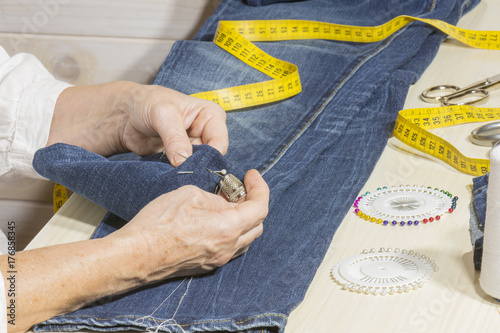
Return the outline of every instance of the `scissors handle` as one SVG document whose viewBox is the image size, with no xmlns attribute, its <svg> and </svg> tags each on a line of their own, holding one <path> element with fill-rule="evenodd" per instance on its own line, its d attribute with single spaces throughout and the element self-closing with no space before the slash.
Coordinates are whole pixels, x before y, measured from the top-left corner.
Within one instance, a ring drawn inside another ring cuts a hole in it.
<svg viewBox="0 0 500 333">
<path fill-rule="evenodd" d="M 471 86 L 461 89 L 459 87 L 452 85 L 438 85 L 424 90 L 421 95 L 422 100 L 429 103 L 440 103 L 445 106 L 462 105 L 468 105 L 480 102 L 486 100 L 489 96 L 489 92 L 483 89 L 473 88 Z"/>
<path fill-rule="evenodd" d="M 466 87 L 462 88 L 452 85 L 441 85 L 432 87 L 423 91 L 421 95 L 421 99 L 429 103 L 441 103 L 446 106 L 457 105 L 467 105 L 476 103 L 484 100 L 489 97 L 489 91 L 500 88 L 500 74 L 498 74 L 493 76 L 471 84 Z"/>
<path fill-rule="evenodd" d="M 451 95 L 461 90 L 460 89 L 460 88 L 456 86 L 452 85 L 437 85 L 439 86 L 434 86 L 425 90 L 421 93 L 421 99 L 426 102 L 431 103 L 441 103 L 444 97 Z"/>
<path fill-rule="evenodd" d="M 466 90 L 464 89 L 452 95 L 443 98 L 442 102 L 444 106 L 463 105 L 468 105 L 477 103 L 481 101 L 485 101 L 489 96 L 489 92 L 483 89 L 470 89 Z M 468 99 L 468 98 L 472 96 L 472 99 Z"/>
</svg>

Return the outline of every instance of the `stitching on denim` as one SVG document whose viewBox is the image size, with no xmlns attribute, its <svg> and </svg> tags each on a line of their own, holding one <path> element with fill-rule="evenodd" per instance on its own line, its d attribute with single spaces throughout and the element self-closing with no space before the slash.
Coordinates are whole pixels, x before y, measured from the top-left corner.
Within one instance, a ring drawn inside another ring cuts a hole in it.
<svg viewBox="0 0 500 333">
<path fill-rule="evenodd" d="M 338 91 L 342 88 L 349 78 L 350 78 L 367 62 L 376 55 L 381 52 L 390 45 L 393 40 L 404 32 L 411 24 L 392 35 L 390 39 L 378 49 L 374 50 L 374 52 L 367 56 L 351 70 L 351 71 L 339 84 L 325 101 L 313 115 L 310 119 L 298 133 L 294 137 L 281 151 L 276 157 L 261 173 L 263 175 L 274 167 L 276 164 L 284 155 L 288 150 L 302 135 L 310 126 L 315 119 L 323 112 L 325 108 L 331 101 Z M 433 0 L 431 5 L 431 9 L 421 15 L 429 14 L 431 12 L 435 9 L 434 7 L 437 0 Z"/>
<path fill-rule="evenodd" d="M 476 214 L 476 221 L 478 229 L 484 232 L 484 221 L 480 221 L 478 217 L 477 219 L 478 214 L 475 199 L 476 195 L 481 191 L 487 191 L 487 189 L 488 185 L 483 185 L 472 192 L 471 199 L 471 204 L 475 214 Z"/>
<path fill-rule="evenodd" d="M 484 185 L 480 187 L 473 191 L 473 192 L 472 196 L 475 197 L 479 191 L 481 191 L 486 188 L 487 188 L 488 185 Z"/>
<path fill-rule="evenodd" d="M 284 315 L 280 314 L 266 314 L 264 315 L 260 315 L 247 318 L 241 321 L 235 321 L 236 324 L 242 324 L 254 319 L 265 317 L 275 316 L 282 317 L 288 320 L 288 317 Z M 232 319 L 225 319 L 223 320 L 211 320 L 195 322 L 187 324 L 179 325 L 182 326 L 187 326 L 199 324 L 208 323 L 212 323 L 225 322 L 232 321 Z"/>
<path fill-rule="evenodd" d="M 167 328 L 168 326 L 179 327 L 184 333 L 184 329 L 176 322 L 174 318 L 182 303 L 189 290 L 190 285 L 194 277 L 191 277 L 187 285 L 184 293 L 180 299 L 178 305 L 171 318 L 167 320 L 158 320 L 153 316 L 174 293 L 183 285 L 187 278 L 184 278 L 181 282 L 161 303 L 150 315 L 137 319 L 133 322 L 142 323 L 147 319 L 151 320 L 154 324 L 150 327 L 146 328 L 147 332 L 157 333 L 161 329 L 165 329 L 169 332 L 172 332 Z"/>
<path fill-rule="evenodd" d="M 470 0 L 467 0 L 462 4 L 461 9 L 461 15 L 459 16 L 462 16 L 463 12 L 463 8 L 467 6 L 470 2 Z"/>
<path fill-rule="evenodd" d="M 99 318 L 94 316 L 88 315 L 64 315 L 60 317 L 71 318 L 91 318 L 95 320 L 102 321 L 112 321 L 119 318 L 136 318 L 138 320 L 146 317 L 141 317 L 130 315 L 117 316 L 113 318 Z M 288 321 L 288 316 L 281 314 L 276 314 L 268 314 L 255 316 L 247 318 L 241 321 L 235 321 L 236 324 L 242 324 L 247 322 L 251 320 L 266 317 L 281 317 Z M 182 327 L 200 324 L 210 323 L 214 323 L 229 322 L 233 319 L 222 319 L 220 320 L 210 320 L 194 322 L 183 324 L 181 325 L 177 324 L 177 325 Z M 159 322 L 166 322 L 169 320 L 156 320 Z"/>
<path fill-rule="evenodd" d="M 100 321 L 112 321 L 121 318 L 135 318 L 134 323 L 143 324 L 146 319 L 152 320 L 154 324 L 153 326 L 146 328 L 147 332 L 157 333 L 161 330 L 168 330 L 165 332 L 172 332 L 166 327 L 171 326 L 180 328 L 184 332 L 183 327 L 200 324 L 213 323 L 231 322 L 233 319 L 211 320 L 194 322 L 183 324 L 178 324 L 174 319 L 174 318 L 184 299 L 188 292 L 190 284 L 193 278 L 191 277 L 187 285 L 184 293 L 180 300 L 178 305 L 171 319 L 165 320 L 159 320 L 152 316 L 177 290 L 185 282 L 186 277 L 170 294 L 150 315 L 143 317 L 133 316 L 131 315 L 117 316 L 113 318 L 100 318 L 88 315 L 65 315 L 61 317 L 70 318 L 91 318 Z M 263 315 L 259 315 L 247 318 L 240 321 L 235 321 L 235 323 L 239 325 L 255 319 L 266 317 L 283 317 L 287 322 L 288 318 L 286 315 L 278 314 L 267 314 Z"/>
<path fill-rule="evenodd" d="M 386 48 L 390 43 L 399 33 L 392 36 L 381 48 L 377 49 L 372 53 L 366 57 L 352 69 L 350 73 L 346 76 L 332 92 L 330 95 L 299 132 L 295 136 L 281 151 L 278 155 L 261 173 L 263 175 L 273 167 L 283 156 L 286 152 L 302 135 L 310 126 L 315 119 L 320 115 L 336 94 L 344 85 L 350 77 L 352 77 L 366 62 Z"/>
<path fill-rule="evenodd" d="M 438 0 L 433 0 L 431 4 L 431 8 L 430 9 L 426 14 L 427 14 L 433 11 L 435 8 L 437 1 Z"/>
</svg>

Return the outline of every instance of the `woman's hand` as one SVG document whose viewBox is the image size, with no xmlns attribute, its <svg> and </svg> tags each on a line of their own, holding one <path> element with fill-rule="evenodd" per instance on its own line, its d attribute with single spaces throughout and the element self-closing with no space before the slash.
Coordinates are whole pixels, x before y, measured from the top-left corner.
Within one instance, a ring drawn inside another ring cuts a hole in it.
<svg viewBox="0 0 500 333">
<path fill-rule="evenodd" d="M 131 82 L 122 81 L 96 85 L 70 87 L 64 90 L 58 98 L 53 117 L 47 146 L 59 142 L 75 145 L 105 156 L 131 151 L 139 155 L 147 155 L 164 150 L 170 162 L 176 167 L 192 154 L 192 144 L 208 144 L 225 154 L 228 146 L 228 134 L 225 122 L 226 118 L 224 110 L 215 103 L 189 96 L 173 90 L 158 86 L 142 85 Z"/>
<path fill-rule="evenodd" d="M 262 223 L 268 212 L 269 189 L 257 170 L 250 170 L 245 177 L 245 184 L 247 193 L 245 201 L 238 203 L 230 203 L 221 197 L 201 190 L 193 186 L 186 186 L 161 196 L 150 203 L 139 212 L 135 218 L 122 228 L 107 237 L 129 248 L 136 248 L 147 257 L 138 261 L 136 257 L 130 259 L 141 266 L 134 269 L 145 274 L 140 279 L 147 283 L 167 277 L 205 273 L 225 264 L 233 258 L 244 253 L 255 239 L 260 236 L 263 230 Z"/>
<path fill-rule="evenodd" d="M 191 186 L 183 187 L 159 197 L 146 206 L 124 227 L 103 238 L 57 245 L 15 253 L 19 271 L 16 281 L 19 291 L 15 298 L 18 305 L 16 326 L 9 325 L 9 332 L 21 333 L 29 329 L 32 325 L 61 314 L 69 313 L 106 296 L 120 294 L 152 282 L 171 277 L 203 273 L 223 265 L 233 258 L 245 252 L 253 241 L 262 233 L 263 227 L 262 223 L 268 212 L 269 189 L 257 171 L 251 169 L 244 178 L 247 194 L 245 201 L 231 204 L 221 197 Z M 4 277 L 8 277 L 7 257 L 0 255 L 0 269 Z"/>
</svg>

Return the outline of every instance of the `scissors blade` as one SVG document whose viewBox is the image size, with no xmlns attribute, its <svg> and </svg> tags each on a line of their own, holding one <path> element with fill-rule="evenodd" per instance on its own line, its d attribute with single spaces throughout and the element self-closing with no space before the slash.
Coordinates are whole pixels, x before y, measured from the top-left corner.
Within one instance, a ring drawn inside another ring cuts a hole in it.
<svg viewBox="0 0 500 333">
<path fill-rule="evenodd" d="M 461 88 L 457 91 L 449 95 L 451 96 L 448 97 L 452 97 L 453 95 L 460 94 L 466 91 L 477 90 L 488 90 L 488 88 L 492 87 L 499 83 L 500 83 L 500 74 L 498 74 L 493 76 L 473 83 L 465 87 Z"/>
<path fill-rule="evenodd" d="M 499 82 L 500 84 L 500 74 L 495 75 L 487 79 L 487 83 L 484 87 L 483 89 L 488 89 L 490 87 L 496 86 Z M 498 89 L 500 86 L 499 87 L 495 87 L 495 89 Z"/>
<path fill-rule="evenodd" d="M 449 106 L 452 105 L 468 105 L 477 103 L 486 100 L 489 96 L 489 91 L 494 90 L 500 88 L 500 73 L 491 77 L 485 79 L 481 81 L 476 82 L 455 92 L 443 97 L 442 100 L 443 105 Z"/>
</svg>

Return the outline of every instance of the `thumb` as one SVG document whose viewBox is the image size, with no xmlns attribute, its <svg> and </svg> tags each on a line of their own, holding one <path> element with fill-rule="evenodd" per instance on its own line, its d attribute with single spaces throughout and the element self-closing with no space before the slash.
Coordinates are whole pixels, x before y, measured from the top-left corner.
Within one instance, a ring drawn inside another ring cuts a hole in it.
<svg viewBox="0 0 500 333">
<path fill-rule="evenodd" d="M 170 163 L 175 167 L 176 167 L 183 163 L 188 157 L 192 155 L 192 145 L 185 129 L 184 128 L 184 122 L 180 112 L 170 112 L 167 119 L 167 113 L 162 113 L 162 121 L 157 122 L 160 126 L 155 129 L 162 141 L 165 149 L 165 153 Z"/>
</svg>

